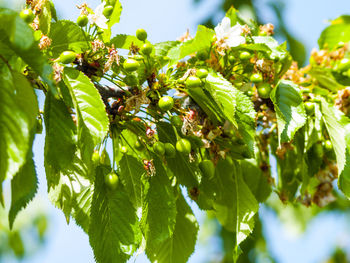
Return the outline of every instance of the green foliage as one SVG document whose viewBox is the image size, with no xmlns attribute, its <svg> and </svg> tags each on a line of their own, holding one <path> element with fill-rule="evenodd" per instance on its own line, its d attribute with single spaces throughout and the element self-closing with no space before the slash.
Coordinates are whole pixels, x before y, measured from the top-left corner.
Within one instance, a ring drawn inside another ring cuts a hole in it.
<svg viewBox="0 0 350 263">
<path fill-rule="evenodd" d="M 301 94 L 299 87 L 291 82 L 281 81 L 273 90 L 271 95 L 271 99 L 274 104 L 277 117 L 279 142 L 280 143 L 288 142 L 292 140 L 296 131 L 304 125 L 306 120 L 306 116 Z"/>
<path fill-rule="evenodd" d="M 11 180 L 11 205 L 8 217 L 11 229 L 18 214 L 33 198 L 37 190 L 37 180 L 32 150 L 37 124 L 44 115 L 45 135 L 44 163 L 49 197 L 52 203 L 63 212 L 68 223 L 72 217 L 88 236 L 97 262 L 126 262 L 137 250 L 144 251 L 152 262 L 186 262 L 195 249 L 199 227 L 187 200 L 193 200 L 200 208 L 215 216 L 222 227 L 221 232 L 227 254 L 235 261 L 250 241 L 247 237 L 252 234 L 260 203 L 266 203 L 272 192 L 276 192 L 282 202 L 324 206 L 340 195 L 333 190 L 333 181 L 338 177 L 339 188 L 348 198 L 350 194 L 349 164 L 350 156 L 348 85 L 350 74 L 347 62 L 350 52 L 339 41 L 346 42 L 348 17 L 342 17 L 325 30 L 320 39 L 320 46 L 336 51 L 337 56 L 325 49 L 320 54 L 313 52 L 309 67 L 298 70 L 284 44 L 280 44 L 267 32 L 262 32 L 254 22 L 246 23 L 235 9 L 230 9 L 225 18 L 215 30 L 200 25 L 195 37 L 152 44 L 146 39 L 147 34 L 111 36 L 111 27 L 119 21 L 122 9 L 120 1 L 108 1 L 107 18 L 89 8 L 82 10 L 92 16 L 101 15 L 100 19 L 79 25 L 70 21 L 57 19 L 53 4 L 47 0 L 40 10 L 35 10 L 39 20 L 31 29 L 15 11 L 0 9 L 0 146 L 0 174 L 1 204 L 5 204 L 2 194 L 3 180 Z M 19 256 L 24 253 L 20 235 L 13 231 L 8 242 Z M 45 98 L 44 112 L 39 109 L 35 90 Z M 272 176 L 273 160 L 277 163 L 277 183 Z M 335 45 L 335 37 L 342 36 Z M 187 190 L 188 198 L 182 196 Z"/>
<path fill-rule="evenodd" d="M 133 207 L 125 191 L 122 186 L 116 191 L 109 190 L 104 183 L 104 176 L 110 172 L 109 167 L 100 166 L 96 168 L 96 177 L 94 193 L 91 208 L 91 220 L 89 230 L 90 243 L 94 251 L 95 257 L 98 262 L 125 262 L 138 247 L 140 240 L 136 211 Z"/>
</svg>

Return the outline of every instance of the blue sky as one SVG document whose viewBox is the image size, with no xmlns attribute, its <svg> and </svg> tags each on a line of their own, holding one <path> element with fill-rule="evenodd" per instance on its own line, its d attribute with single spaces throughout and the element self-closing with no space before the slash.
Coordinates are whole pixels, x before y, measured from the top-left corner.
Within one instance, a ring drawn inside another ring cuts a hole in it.
<svg viewBox="0 0 350 263">
<path fill-rule="evenodd" d="M 349 244 L 349 227 L 346 222 L 350 220 L 346 216 L 337 214 L 323 215 L 315 219 L 303 235 L 292 235 L 281 223 L 272 212 L 267 209 L 262 209 L 263 221 L 268 242 L 268 246 L 273 256 L 281 263 L 287 263 L 291 262 L 306 263 L 320 262 L 326 258 L 332 250 L 335 244 Z M 115 26 L 114 33 L 135 34 L 136 29 L 143 28 L 147 30 L 150 42 L 157 42 L 175 39 L 180 36 L 188 29 L 194 36 L 198 22 L 202 20 L 210 10 L 214 9 L 218 4 L 218 0 L 207 0 L 198 6 L 193 5 L 192 0 L 180 0 L 174 1 L 168 0 L 121 0 L 123 7 L 121 22 Z M 44 135 L 38 135 L 35 140 L 35 160 L 40 181 L 40 191 L 38 197 L 45 205 L 50 218 L 50 228 L 47 242 L 37 255 L 21 262 L 27 263 L 56 262 L 74 263 L 79 262 L 90 263 L 94 262 L 92 251 L 89 245 L 88 238 L 79 227 L 75 225 L 73 221 L 67 226 L 63 214 L 49 203 L 47 199 L 43 165 L 43 155 Z M 322 30 L 326 25 L 326 20 L 346 13 L 350 14 L 350 5 L 348 0 L 291 0 L 286 2 L 286 7 L 285 19 L 289 28 L 306 46 L 308 51 L 317 46 L 317 39 Z M 72 5 L 83 1 L 54 0 L 58 10 L 58 14 L 60 18 L 75 20 L 80 12 Z M 214 244 L 204 249 L 197 249 L 189 262 L 201 262 L 216 253 Z M 265 22 L 275 22 L 270 12 L 264 4 L 258 7 Z M 0 0 L 0 4 L 3 3 L 15 5 L 15 0 Z M 95 7 L 99 4 L 99 1 L 86 1 L 90 6 Z M 142 256 L 136 259 L 136 263 L 149 262 Z M 197 218 L 201 218 L 201 213 L 194 206 Z M 266 4 L 267 0 L 263 0 L 258 2 Z"/>
</svg>

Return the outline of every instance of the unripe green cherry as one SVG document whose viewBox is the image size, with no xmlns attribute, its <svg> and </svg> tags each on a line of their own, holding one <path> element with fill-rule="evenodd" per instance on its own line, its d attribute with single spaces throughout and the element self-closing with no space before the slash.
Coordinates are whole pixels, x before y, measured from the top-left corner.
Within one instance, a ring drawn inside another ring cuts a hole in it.
<svg viewBox="0 0 350 263">
<path fill-rule="evenodd" d="M 255 83 L 259 83 L 263 81 L 263 78 L 261 74 L 259 73 L 255 73 L 251 75 L 250 80 L 251 82 Z"/>
<path fill-rule="evenodd" d="M 165 151 L 165 155 L 170 158 L 174 158 L 176 155 L 176 150 L 174 146 L 170 143 L 165 143 L 164 145 Z"/>
<path fill-rule="evenodd" d="M 197 69 L 196 72 L 196 76 L 200 78 L 201 79 L 203 79 L 207 77 L 208 75 L 208 71 L 205 69 Z"/>
<path fill-rule="evenodd" d="M 307 101 L 309 102 L 305 102 L 304 105 L 305 109 L 307 114 L 310 115 L 314 113 L 315 108 L 315 104 L 313 102 Z"/>
<path fill-rule="evenodd" d="M 152 44 L 148 43 L 146 43 L 141 47 L 140 51 L 143 55 L 147 56 L 151 54 L 153 50 L 153 48 Z"/>
<path fill-rule="evenodd" d="M 185 83 L 188 89 L 189 88 L 195 88 L 200 87 L 202 86 L 202 82 L 201 82 L 200 78 L 199 78 L 195 76 L 190 76 L 186 79 Z"/>
<path fill-rule="evenodd" d="M 337 66 L 337 70 L 342 71 L 348 70 L 350 67 L 350 59 L 348 58 L 342 58 L 344 59 L 340 60 Z"/>
<path fill-rule="evenodd" d="M 131 75 L 127 75 L 124 79 L 125 84 L 129 86 L 137 86 L 138 84 L 138 79 L 135 75 L 129 74 Z"/>
<path fill-rule="evenodd" d="M 247 60 L 251 58 L 251 54 L 247 51 L 242 51 L 239 56 L 240 59 L 243 60 Z"/>
<path fill-rule="evenodd" d="M 59 61 L 64 64 L 69 64 L 75 61 L 76 57 L 76 53 L 72 51 L 65 51 L 61 53 L 59 57 Z"/>
<path fill-rule="evenodd" d="M 92 155 L 92 161 L 95 165 L 99 164 L 100 160 L 100 158 L 99 151 L 97 150 L 95 150 Z"/>
<path fill-rule="evenodd" d="M 136 33 L 136 37 L 141 41 L 145 41 L 147 38 L 147 32 L 143 29 L 137 29 Z"/>
<path fill-rule="evenodd" d="M 114 7 L 113 9 L 113 6 L 109 5 L 107 5 L 103 10 L 103 15 L 107 18 L 108 18 L 112 15 Z"/>
<path fill-rule="evenodd" d="M 120 148 L 120 152 L 124 154 L 126 154 L 128 152 L 128 148 L 125 146 L 121 146 Z"/>
<path fill-rule="evenodd" d="M 228 60 L 231 64 L 235 62 L 236 60 L 236 59 L 233 55 L 229 55 L 228 58 Z"/>
<path fill-rule="evenodd" d="M 204 61 L 207 59 L 208 59 L 209 55 L 208 51 L 204 50 L 201 50 L 197 52 L 196 56 L 199 60 Z"/>
<path fill-rule="evenodd" d="M 198 168 L 199 166 L 199 168 L 203 174 L 205 176 L 210 179 L 214 177 L 215 171 L 215 167 L 212 161 L 208 160 L 204 160 L 200 162 Z"/>
<path fill-rule="evenodd" d="M 163 143 L 159 141 L 153 144 L 153 151 L 157 154 L 163 156 L 165 153 L 165 148 L 164 143 Z"/>
<path fill-rule="evenodd" d="M 324 140 L 324 147 L 326 151 L 331 151 L 333 148 L 332 142 L 330 140 L 326 140 L 325 142 Z"/>
<path fill-rule="evenodd" d="M 106 165 L 110 165 L 111 163 L 109 156 L 105 148 L 104 148 L 102 152 L 101 153 L 100 159 L 100 163 Z"/>
<path fill-rule="evenodd" d="M 179 140 L 176 143 L 176 150 L 179 152 L 183 154 L 189 154 L 191 151 L 191 145 L 190 141 L 189 141 L 186 139 L 183 138 Z"/>
<path fill-rule="evenodd" d="M 108 174 L 104 176 L 106 177 L 104 178 L 105 182 L 109 189 L 110 188 L 112 190 L 116 190 L 118 186 L 119 182 L 119 178 L 117 174 L 113 171 Z"/>
<path fill-rule="evenodd" d="M 89 20 L 88 21 L 88 17 L 85 15 L 80 15 L 77 19 L 77 24 L 81 27 L 83 27 L 87 25 Z"/>
<path fill-rule="evenodd" d="M 171 116 L 170 120 L 171 124 L 175 126 L 176 127 L 181 127 L 183 125 L 183 121 L 182 120 L 179 116 L 175 115 Z"/>
<path fill-rule="evenodd" d="M 266 99 L 270 97 L 271 88 L 270 84 L 266 83 L 263 83 L 258 86 L 258 93 L 260 97 Z"/>
<path fill-rule="evenodd" d="M 135 145 L 134 145 L 136 150 L 140 151 L 144 149 L 144 145 L 143 144 L 140 140 L 136 140 Z"/>
<path fill-rule="evenodd" d="M 174 105 L 174 101 L 172 97 L 168 96 L 164 96 L 158 101 L 158 105 L 161 110 L 161 111 L 166 112 L 164 111 L 168 111 L 172 109 Z"/>
<path fill-rule="evenodd" d="M 123 64 L 123 68 L 128 72 L 132 72 L 137 70 L 140 66 L 139 62 L 133 59 L 126 59 Z"/>
<path fill-rule="evenodd" d="M 314 152 L 318 158 L 323 158 L 324 153 L 323 148 L 321 144 L 322 143 L 316 143 L 314 146 Z"/>
<path fill-rule="evenodd" d="M 33 22 L 35 16 L 32 10 L 30 9 L 25 9 L 21 11 L 20 14 L 19 14 L 22 19 L 28 24 L 32 22 Z"/>
</svg>

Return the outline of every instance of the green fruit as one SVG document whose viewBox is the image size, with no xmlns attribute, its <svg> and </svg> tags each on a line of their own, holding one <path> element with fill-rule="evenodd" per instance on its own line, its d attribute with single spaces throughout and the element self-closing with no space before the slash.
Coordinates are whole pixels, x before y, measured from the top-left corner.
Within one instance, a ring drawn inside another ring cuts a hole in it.
<svg viewBox="0 0 350 263">
<path fill-rule="evenodd" d="M 174 146 L 170 143 L 165 143 L 164 145 L 165 151 L 165 155 L 170 158 L 174 158 L 176 155 L 176 150 Z"/>
<path fill-rule="evenodd" d="M 105 148 L 104 148 L 101 154 L 100 159 L 100 163 L 104 165 L 109 165 L 107 166 L 111 165 L 111 162 L 108 154 Z"/>
<path fill-rule="evenodd" d="M 25 9 L 21 11 L 19 15 L 20 15 L 20 16 L 25 22 L 29 24 L 29 23 L 33 22 L 35 16 L 32 10 L 30 9 Z"/>
<path fill-rule="evenodd" d="M 87 25 L 89 20 L 88 21 L 88 17 L 85 15 L 80 15 L 77 19 L 77 24 L 81 27 L 83 27 Z"/>
<path fill-rule="evenodd" d="M 147 38 L 147 32 L 143 29 L 137 29 L 136 33 L 136 37 L 141 41 L 145 41 Z"/>
<path fill-rule="evenodd" d="M 174 105 L 174 101 L 172 97 L 168 96 L 164 96 L 158 101 L 158 105 L 162 112 L 163 111 L 168 111 L 172 109 Z"/>
<path fill-rule="evenodd" d="M 109 5 L 114 6 L 116 2 L 116 0 L 108 0 L 107 3 Z"/>
<path fill-rule="evenodd" d="M 125 84 L 129 86 L 137 86 L 138 84 L 138 78 L 134 75 L 127 75 L 124 79 Z"/>
<path fill-rule="evenodd" d="M 59 57 L 59 61 L 64 64 L 69 64 L 75 61 L 76 57 L 76 53 L 72 51 L 64 51 L 64 53 L 63 51 Z"/>
<path fill-rule="evenodd" d="M 103 15 L 107 18 L 108 18 L 112 15 L 114 7 L 113 9 L 113 6 L 109 5 L 107 5 L 103 10 Z"/>
<path fill-rule="evenodd" d="M 230 55 L 229 54 L 228 59 L 231 64 L 235 62 L 236 58 L 232 55 Z"/>
<path fill-rule="evenodd" d="M 112 190 L 116 190 L 118 186 L 119 182 L 119 178 L 117 174 L 113 171 L 108 174 L 104 176 L 106 177 L 104 179 L 107 186 Z"/>
<path fill-rule="evenodd" d="M 242 60 L 247 60 L 251 58 L 251 54 L 249 52 L 245 51 L 244 51 L 240 53 L 239 58 Z"/>
<path fill-rule="evenodd" d="M 92 155 L 92 161 L 95 165 L 99 164 L 100 160 L 100 158 L 99 151 L 97 150 L 95 150 Z"/>
<path fill-rule="evenodd" d="M 204 61 L 207 59 L 208 59 L 209 55 L 210 54 L 206 51 L 208 50 L 201 50 L 197 52 L 196 56 L 199 60 Z"/>
<path fill-rule="evenodd" d="M 134 59 L 138 61 L 142 60 L 145 58 L 141 55 L 134 55 L 133 58 Z"/>
<path fill-rule="evenodd" d="M 140 151 L 144 149 L 144 144 L 140 141 L 138 140 L 136 141 L 134 147 L 135 145 L 135 150 L 136 148 L 139 152 Z"/>
<path fill-rule="evenodd" d="M 156 154 L 161 155 L 161 156 L 165 154 L 165 148 L 164 143 L 157 141 L 159 142 L 154 143 L 153 146 L 153 150 Z"/>
<path fill-rule="evenodd" d="M 175 126 L 176 127 L 182 127 L 183 123 L 182 119 L 179 117 L 179 116 L 175 115 L 171 117 L 170 120 L 171 124 Z"/>
<path fill-rule="evenodd" d="M 258 93 L 260 97 L 266 99 L 270 97 L 271 88 L 270 84 L 266 83 L 262 83 L 262 84 L 258 86 Z"/>
<path fill-rule="evenodd" d="M 141 47 L 140 51 L 143 55 L 147 56 L 151 54 L 153 50 L 153 46 L 149 43 L 146 43 Z"/>
<path fill-rule="evenodd" d="M 214 177 L 215 171 L 215 167 L 212 161 L 208 160 L 203 160 L 203 161 L 199 163 L 199 168 L 203 174 L 205 176 L 210 179 Z"/>
<path fill-rule="evenodd" d="M 324 140 L 324 147 L 326 151 L 331 151 L 333 149 L 332 142 L 330 140 L 326 140 L 325 142 Z"/>
<path fill-rule="evenodd" d="M 251 75 L 250 80 L 251 82 L 255 83 L 259 83 L 263 81 L 263 78 L 261 74 L 259 73 L 255 73 Z"/>
<path fill-rule="evenodd" d="M 125 146 L 121 146 L 120 148 L 120 152 L 124 154 L 126 154 L 128 152 L 128 148 Z"/>
<path fill-rule="evenodd" d="M 176 142 L 176 150 L 181 153 L 184 154 L 189 154 L 191 151 L 191 145 L 190 141 L 189 141 L 186 139 L 181 139 Z"/>
<path fill-rule="evenodd" d="M 123 64 L 123 68 L 128 72 L 132 72 L 137 70 L 140 66 L 139 62 L 133 59 L 126 59 Z"/>
<path fill-rule="evenodd" d="M 322 143 L 316 143 L 314 146 L 314 151 L 315 155 L 319 158 L 323 158 L 324 153 L 323 148 L 321 144 Z"/>
<path fill-rule="evenodd" d="M 196 72 L 196 76 L 200 78 L 201 79 L 206 78 L 208 75 L 208 71 L 205 69 L 197 69 Z"/>
<path fill-rule="evenodd" d="M 310 115 L 314 113 L 315 108 L 315 104 L 312 102 L 305 102 L 304 106 L 307 114 Z"/>
<path fill-rule="evenodd" d="M 190 76 L 185 80 L 187 81 L 185 81 L 187 88 L 195 88 L 200 87 L 202 86 L 202 82 L 201 82 L 200 78 L 199 78 L 195 76 Z"/>
<path fill-rule="evenodd" d="M 348 70 L 350 67 L 350 59 L 348 58 L 344 58 L 341 60 L 340 61 L 337 67 L 337 70 L 342 71 Z"/>
<path fill-rule="evenodd" d="M 179 84 L 184 84 L 185 82 L 186 81 L 182 78 L 180 78 L 175 81 Z"/>
</svg>

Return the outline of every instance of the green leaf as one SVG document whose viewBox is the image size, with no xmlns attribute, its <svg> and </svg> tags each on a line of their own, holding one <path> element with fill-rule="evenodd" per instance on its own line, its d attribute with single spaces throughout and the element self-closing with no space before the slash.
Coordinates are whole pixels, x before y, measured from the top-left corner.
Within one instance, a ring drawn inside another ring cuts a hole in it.
<svg viewBox="0 0 350 263">
<path fill-rule="evenodd" d="M 292 140 L 297 130 L 304 126 L 306 119 L 306 115 L 304 106 L 300 90 L 298 86 L 293 83 L 289 81 L 281 81 L 272 91 L 270 95 L 272 102 L 273 100 L 275 111 L 276 111 L 278 128 L 279 144 L 286 142 L 288 142 Z"/>
<path fill-rule="evenodd" d="M 227 160 L 222 160 L 218 162 L 216 169 L 216 175 L 218 188 L 217 193 L 217 198 L 214 203 L 214 208 L 216 212 L 216 215 L 220 223 L 228 230 L 236 233 L 236 247 L 252 232 L 254 225 L 254 216 L 258 209 L 258 204 L 254 196 L 243 179 L 242 174 L 242 170 L 238 162 L 230 164 Z"/>
<path fill-rule="evenodd" d="M 91 211 L 91 221 L 89 231 L 89 237 L 90 243 L 93 249 L 96 261 L 101 263 L 105 262 L 112 263 L 126 262 L 129 257 L 133 254 L 139 245 L 140 241 L 140 233 L 136 212 L 125 191 L 122 185 L 120 183 L 116 191 L 108 189 L 104 183 L 104 176 L 110 172 L 110 167 L 97 167 L 94 196 L 93 197 Z"/>
<path fill-rule="evenodd" d="M 165 41 L 167 42 L 162 42 L 154 44 L 155 54 L 155 56 L 162 57 L 167 56 L 168 53 L 170 49 L 178 45 L 179 45 L 180 42 L 178 41 Z"/>
<path fill-rule="evenodd" d="M 149 178 L 145 186 L 144 197 L 142 208 L 142 218 L 140 224 L 143 233 L 146 240 L 146 251 L 152 251 L 158 247 L 162 242 L 171 237 L 175 226 L 176 210 L 176 201 L 174 195 L 174 190 L 172 187 L 162 162 L 157 156 L 154 156 L 153 160 L 156 172 L 155 174 Z"/>
<path fill-rule="evenodd" d="M 176 177 L 180 184 L 186 186 L 190 189 L 198 185 L 197 176 L 199 172 L 197 167 L 194 162 L 189 162 L 189 157 L 184 155 L 177 152 L 175 158 L 167 158 L 167 166 Z M 158 136 L 160 141 L 165 143 L 167 142 L 172 143 L 175 147 L 177 139 L 172 125 L 168 123 L 164 122 L 157 122 L 157 128 Z"/>
<path fill-rule="evenodd" d="M 269 185 L 268 179 L 263 173 L 259 166 L 258 165 L 255 159 L 248 159 L 246 160 L 242 160 L 241 163 L 241 167 L 243 172 L 244 170 L 244 174 L 243 178 L 246 184 L 255 197 L 258 202 L 260 203 L 264 202 L 268 198 L 271 193 L 272 189 L 270 183 Z"/>
<path fill-rule="evenodd" d="M 349 123 L 349 119 L 344 116 L 343 113 L 338 110 L 331 105 L 326 102 L 325 99 L 321 98 L 321 107 L 322 117 L 325 124 L 333 146 L 336 156 L 337 163 L 338 167 L 338 174 L 340 175 L 343 171 L 346 165 L 347 167 L 346 160 L 347 145 L 346 142 L 346 135 L 347 135 L 345 127 Z"/>
<path fill-rule="evenodd" d="M 346 43 L 350 41 L 350 24 L 347 20 L 347 22 L 339 24 L 334 24 L 329 26 L 325 29 L 322 32 L 319 39 L 318 40 L 319 47 L 320 49 L 327 48 L 331 49 L 331 50 L 338 46 L 341 42 Z"/>
<path fill-rule="evenodd" d="M 209 49 L 211 45 L 212 41 L 212 39 L 215 34 L 214 30 L 201 25 L 199 25 L 197 29 L 197 32 L 195 37 L 191 40 L 182 43 L 170 49 L 167 55 L 172 61 L 174 63 L 175 63 L 179 60 L 191 54 L 204 49 Z"/>
<path fill-rule="evenodd" d="M 50 31 L 51 25 L 52 16 L 51 13 L 51 9 L 52 3 L 51 5 L 50 1 L 47 1 L 42 5 L 40 14 L 39 15 L 39 27 L 43 34 L 48 35 Z"/>
<path fill-rule="evenodd" d="M 193 252 L 195 247 L 197 237 L 198 229 L 198 224 L 194 215 L 189 206 L 182 195 L 180 193 L 176 203 L 177 211 L 175 228 L 172 237 L 166 240 L 160 245 L 151 249 L 146 247 L 146 252 L 148 257 L 152 262 L 165 263 L 185 263 Z"/>
<path fill-rule="evenodd" d="M 120 178 L 123 183 L 125 189 L 129 196 L 131 202 L 133 203 L 135 207 L 141 207 L 142 191 L 142 178 L 145 176 L 146 172 L 141 161 L 130 155 L 124 154 L 119 163 L 120 170 Z"/>
<path fill-rule="evenodd" d="M 254 36 L 253 39 L 254 43 L 257 44 L 263 44 L 265 45 L 271 50 L 270 55 L 270 59 L 275 59 L 284 60 L 287 56 L 288 58 L 289 54 L 284 45 L 279 45 L 279 44 L 273 37 L 267 36 Z"/>
<path fill-rule="evenodd" d="M 73 200 L 73 208 L 72 215 L 74 218 L 76 223 L 83 229 L 85 233 L 88 233 L 89 229 L 90 221 L 91 205 L 93 196 L 93 186 L 88 185 L 90 186 L 84 187 L 82 191 L 76 195 L 76 199 Z"/>
<path fill-rule="evenodd" d="M 34 162 L 32 158 L 32 154 L 29 150 L 28 158 L 25 164 L 21 167 L 19 171 L 11 181 L 11 205 L 9 213 L 9 221 L 10 229 L 12 229 L 14 221 L 18 213 L 27 206 L 27 205 L 34 197 L 37 191 L 38 185 L 38 180 L 36 174 Z"/>
<path fill-rule="evenodd" d="M 40 75 L 47 85 L 49 85 L 51 91 L 57 96 L 57 89 L 54 85 L 51 76 L 52 71 L 52 67 L 47 63 L 47 59 L 38 48 L 38 43 L 34 41 L 33 30 L 20 18 L 16 12 L 6 9 L 0 8 L 0 41 L 15 53 L 19 57 L 25 62 L 39 75 Z"/>
<path fill-rule="evenodd" d="M 76 131 L 76 127 L 68 110 L 68 108 L 61 99 L 56 99 L 50 91 L 46 96 L 44 112 L 44 118 L 46 131 L 45 142 L 45 166 L 49 165 L 54 171 L 64 171 L 69 170 L 76 151 L 76 141 L 75 137 Z"/>
<path fill-rule="evenodd" d="M 0 176 L 0 183 L 6 178 L 10 179 L 18 173 L 20 169 L 26 162 L 28 152 L 31 150 L 32 146 L 31 132 L 36 124 L 36 118 L 38 111 L 37 99 L 33 89 L 23 75 L 16 72 L 10 72 L 8 68 L 5 66 L 0 69 L 0 81 L 1 85 L 0 94 Z"/>
<path fill-rule="evenodd" d="M 318 66 L 313 66 L 309 72 L 309 74 L 317 80 L 320 86 L 325 88 L 333 92 L 337 92 L 336 91 L 344 88 L 344 86 L 338 83 L 334 77 L 330 69 L 326 68 L 316 67 Z"/>
<path fill-rule="evenodd" d="M 79 71 L 71 68 L 65 68 L 64 75 L 64 81 L 69 88 L 74 102 L 77 113 L 78 121 L 78 137 L 83 156 L 83 160 L 87 160 L 91 158 L 93 147 L 101 142 L 107 134 L 109 127 L 109 121 L 105 110 L 105 106 L 98 91 L 88 77 Z"/>
<path fill-rule="evenodd" d="M 237 127 L 237 123 L 235 119 L 236 100 L 235 96 L 236 94 L 235 89 L 232 84 L 220 75 L 214 72 L 210 72 L 206 78 L 205 89 L 209 91 L 212 96 L 217 104 L 220 105 L 221 111 L 224 115 L 224 117 Z"/>
<path fill-rule="evenodd" d="M 49 50 L 53 53 L 53 57 L 57 57 L 64 51 L 70 50 L 77 53 L 81 53 L 88 49 L 89 49 L 90 45 L 82 29 L 75 23 L 71 21 L 65 20 L 61 20 L 52 24 L 51 29 L 49 36 L 51 38 L 52 42 Z"/>
<path fill-rule="evenodd" d="M 111 33 L 111 29 L 114 24 L 119 23 L 122 10 L 122 6 L 119 0 L 117 2 L 116 0 L 113 9 L 113 11 L 110 17 L 109 16 L 109 21 L 107 22 L 108 28 L 107 30 L 104 30 L 103 37 L 103 41 L 107 43 L 108 42 L 110 41 Z"/>
<path fill-rule="evenodd" d="M 129 49 L 131 44 L 136 45 L 134 46 L 141 47 L 144 43 L 144 42 L 137 39 L 137 37 L 132 35 L 119 34 L 112 38 L 110 42 L 111 46 L 113 44 L 115 48 L 125 49 Z"/>
<path fill-rule="evenodd" d="M 216 103 L 216 102 L 212 96 L 206 89 L 199 88 L 195 88 L 193 89 L 188 89 L 187 92 L 190 97 L 194 100 L 207 115 L 212 122 L 217 125 L 219 123 L 223 123 L 225 120 L 225 115 L 222 111 L 222 107 Z"/>
<path fill-rule="evenodd" d="M 46 130 L 45 148 L 44 155 L 44 163 L 48 187 L 49 197 L 53 204 L 62 210 L 68 222 L 73 208 L 77 210 L 81 208 L 79 199 L 86 187 L 90 187 L 89 179 L 93 177 L 93 170 L 89 170 L 86 165 L 81 159 L 81 155 L 76 146 L 76 129 L 67 107 L 61 99 L 57 99 L 49 92 L 46 97 L 45 106 L 45 113 L 44 117 Z M 80 221 L 78 217 L 77 221 L 78 225 Z M 82 222 L 81 224 L 85 229 L 85 226 Z"/>
</svg>

